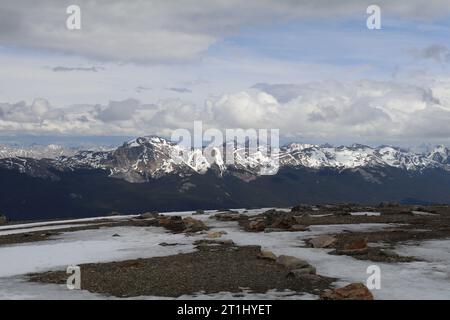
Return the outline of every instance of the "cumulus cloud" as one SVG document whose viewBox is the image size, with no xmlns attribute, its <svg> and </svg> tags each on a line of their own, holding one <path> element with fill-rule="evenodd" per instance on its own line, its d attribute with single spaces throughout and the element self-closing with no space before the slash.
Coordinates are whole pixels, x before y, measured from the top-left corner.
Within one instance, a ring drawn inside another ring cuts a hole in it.
<svg viewBox="0 0 450 320">
<path fill-rule="evenodd" d="M 450 134 L 450 93 L 442 89 L 448 82 L 435 83 L 433 87 L 424 87 L 388 82 L 364 81 L 352 82 L 323 81 L 298 85 L 291 84 L 281 85 L 264 84 L 264 90 L 254 89 L 227 94 L 205 101 L 204 105 L 197 105 L 177 99 L 167 99 L 158 101 L 152 104 L 145 104 L 137 100 L 112 101 L 106 105 L 78 105 L 74 107 L 55 107 L 43 99 L 36 99 L 30 106 L 24 102 L 0 104 L 0 131 L 20 133 L 56 133 L 90 135 L 141 135 L 156 134 L 169 136 L 172 130 L 180 128 L 192 129 L 194 121 L 202 120 L 205 128 L 211 127 L 220 129 L 233 128 L 255 128 L 280 129 L 281 136 L 307 142 L 319 140 L 332 143 L 336 141 L 362 142 L 375 141 L 420 141 L 449 140 Z"/>
<path fill-rule="evenodd" d="M 283 85 L 265 85 L 265 91 L 277 98 L 285 99 L 287 102 L 277 105 L 276 112 L 277 117 L 270 116 L 274 119 L 279 119 L 278 124 L 287 134 L 303 137 L 308 140 L 317 138 L 327 141 L 337 139 L 351 141 L 360 141 L 379 140 L 390 141 L 394 139 L 411 140 L 424 138 L 429 140 L 433 134 L 425 132 L 424 128 L 433 126 L 434 121 L 442 122 L 438 119 L 440 113 L 449 114 L 448 106 L 443 106 L 431 89 L 411 85 L 388 82 L 360 81 L 349 83 L 330 81 L 313 83 L 302 85 L 286 85 L 286 92 L 282 91 Z M 439 138 L 450 136 L 450 129 L 441 126 L 439 130 Z M 288 95 L 293 97 L 293 91 L 297 96 L 287 100 Z"/>
<path fill-rule="evenodd" d="M 17 1 L 3 1 L 0 13 L 0 44 L 8 46 L 40 49 L 73 54 L 95 59 L 118 61 L 149 62 L 170 62 L 196 59 L 213 44 L 245 27 L 256 27 L 269 23 L 304 18 L 334 18 L 364 15 L 367 7 L 372 1 L 350 0 L 343 1 L 327 0 L 299 0 L 295 1 L 257 0 L 242 1 L 238 0 L 175 0 L 171 1 L 159 0 L 148 1 L 90 0 L 79 0 L 75 3 L 81 7 L 82 17 L 82 29 L 78 31 L 70 31 L 65 28 L 66 6 L 74 3 L 65 1 L 45 0 L 39 1 L 39 5 L 30 5 L 30 0 Z M 431 19 L 444 16 L 450 12 L 447 0 L 407 0 L 400 1 L 380 0 L 376 2 L 382 9 L 384 14 L 393 16 Z"/>
<path fill-rule="evenodd" d="M 140 102 L 134 99 L 130 99 L 123 101 L 111 101 L 107 107 L 98 112 L 97 118 L 105 122 L 119 121 L 130 120 L 140 105 Z"/>
</svg>

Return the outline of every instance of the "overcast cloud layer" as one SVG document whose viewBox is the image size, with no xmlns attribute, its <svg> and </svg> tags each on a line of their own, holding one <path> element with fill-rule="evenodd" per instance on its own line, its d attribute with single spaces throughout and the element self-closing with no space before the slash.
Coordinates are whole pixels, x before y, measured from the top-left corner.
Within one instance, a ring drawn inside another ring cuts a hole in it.
<svg viewBox="0 0 450 320">
<path fill-rule="evenodd" d="M 367 7 L 373 1 L 349 0 L 342 1 L 328 0 L 250 0 L 246 1 L 234 0 L 173 0 L 169 1 L 159 0 L 154 1 L 90 0 L 43 0 L 38 3 L 30 0 L 20 0 L 12 1 L 2 0 L 0 14 L 0 42 L 5 45 L 20 46 L 81 55 L 91 58 L 118 61 L 151 62 L 169 62 L 190 60 L 196 58 L 218 40 L 243 28 L 262 26 L 273 22 L 280 23 L 300 18 L 306 19 L 325 18 L 345 18 L 364 15 Z M 416 19 L 430 19 L 444 17 L 450 12 L 450 7 L 447 0 L 416 0 L 400 1 L 380 0 L 376 2 L 388 16 Z M 64 10 L 71 4 L 78 4 L 82 10 L 82 32 L 68 32 L 65 26 L 66 15 Z"/>
</svg>

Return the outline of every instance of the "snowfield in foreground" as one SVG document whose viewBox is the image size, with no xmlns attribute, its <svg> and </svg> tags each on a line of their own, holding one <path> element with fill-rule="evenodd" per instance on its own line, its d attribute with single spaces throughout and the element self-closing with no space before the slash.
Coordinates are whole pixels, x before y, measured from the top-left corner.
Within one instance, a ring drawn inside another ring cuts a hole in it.
<svg viewBox="0 0 450 320">
<path fill-rule="evenodd" d="M 272 251 L 277 255 L 285 254 L 304 259 L 316 267 L 318 274 L 337 278 L 336 287 L 353 282 L 366 283 L 368 266 L 376 264 L 381 268 L 381 290 L 372 290 L 375 299 L 450 299 L 450 240 L 437 240 L 418 242 L 406 242 L 396 247 L 396 253 L 419 258 L 424 261 L 403 263 L 378 263 L 360 260 L 347 256 L 327 254 L 331 249 L 317 249 L 306 247 L 304 240 L 322 234 L 339 233 L 345 231 L 374 231 L 399 226 L 392 224 L 383 224 L 379 223 L 363 224 L 321 225 L 310 226 L 310 231 L 258 233 L 243 231 L 236 222 L 224 222 L 209 218 L 211 212 L 207 211 L 205 215 L 198 215 L 194 217 L 203 221 L 214 231 L 227 231 L 222 239 L 231 239 L 238 245 L 260 245 L 263 249 Z M 26 281 L 25 274 L 55 270 L 64 270 L 67 266 L 87 263 L 116 261 L 172 255 L 195 251 L 193 241 L 206 238 L 206 234 L 198 234 L 191 236 L 170 233 L 159 227 L 101 227 L 96 229 L 68 232 L 53 236 L 49 240 L 0 246 L 0 299 L 109 299 L 109 297 L 84 291 L 70 291 L 63 285 L 33 283 Z M 57 230 L 65 226 L 72 226 L 84 220 L 72 220 L 47 223 L 25 224 L 1 228 L 3 233 L 12 232 L 16 234 L 28 232 L 32 229 Z M 317 299 L 317 296 L 286 291 L 282 292 L 270 291 L 265 294 L 244 293 L 245 299 Z M 179 297 L 183 299 L 234 299 L 234 294 L 225 292 L 214 294 L 203 294 Z M 169 213 L 167 215 L 189 215 L 193 212 Z M 180 244 L 175 246 L 160 246 L 162 242 Z M 266 209 L 254 210 L 249 214 L 258 214 Z M 137 297 L 144 299 L 156 299 L 161 297 Z M 99 223 L 99 219 L 89 219 L 94 224 Z M 112 237 L 117 233 L 121 237 Z M 128 219 L 123 217 L 112 219 Z"/>
</svg>

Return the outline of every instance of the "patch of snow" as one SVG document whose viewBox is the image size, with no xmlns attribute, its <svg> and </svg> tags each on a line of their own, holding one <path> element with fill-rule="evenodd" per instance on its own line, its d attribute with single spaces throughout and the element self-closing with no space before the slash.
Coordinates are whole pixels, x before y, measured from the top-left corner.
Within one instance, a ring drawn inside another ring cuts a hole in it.
<svg viewBox="0 0 450 320">
<path fill-rule="evenodd" d="M 64 224 L 84 222 L 88 222 L 102 220 L 125 220 L 137 217 L 137 215 L 119 215 L 115 216 L 109 216 L 97 217 L 77 219 L 65 220 L 48 221 L 42 222 L 29 223 L 15 224 L 11 224 L 0 226 L 0 230 L 26 228 L 34 227 L 51 225 Z"/>
<path fill-rule="evenodd" d="M 413 214 L 416 215 L 429 216 L 433 216 L 437 214 L 427 212 L 417 211 L 412 211 Z"/>
<path fill-rule="evenodd" d="M 10 278 L 0 278 L 0 300 L 76 300 L 99 299 L 108 299 L 108 297 L 99 294 L 91 293 L 85 290 L 69 290 L 66 285 L 47 284 L 30 282 L 22 277 L 12 277 Z"/>
<path fill-rule="evenodd" d="M 95 223 L 91 224 L 68 224 L 53 226 L 48 226 L 38 227 L 28 228 L 16 229 L 0 231 L 0 236 L 10 235 L 17 234 L 27 233 L 31 232 L 46 231 L 63 229 L 79 227 L 88 226 L 95 226 L 104 225 L 104 223 Z"/>
<path fill-rule="evenodd" d="M 0 265 L 0 277 L 6 277 L 36 272 L 60 269 L 65 269 L 68 265 L 99 262 L 103 262 L 171 255 L 181 253 L 192 252 L 194 248 L 192 242 L 196 240 L 198 236 L 187 237 L 183 234 L 174 234 L 166 233 L 162 228 L 152 227 L 112 227 L 64 233 L 53 237 L 48 241 L 43 241 L 31 243 L 25 243 L 0 247 L 0 261 L 9 261 Z M 178 243 L 183 244 L 178 246 L 159 246 L 163 242 Z M 118 233 L 120 237 L 111 236 Z"/>
</svg>

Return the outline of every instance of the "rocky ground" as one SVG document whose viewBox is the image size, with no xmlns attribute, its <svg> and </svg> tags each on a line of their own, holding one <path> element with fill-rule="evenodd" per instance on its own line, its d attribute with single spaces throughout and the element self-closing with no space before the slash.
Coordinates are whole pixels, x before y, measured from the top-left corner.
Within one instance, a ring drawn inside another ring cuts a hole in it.
<svg viewBox="0 0 450 320">
<path fill-rule="evenodd" d="M 119 297 L 153 296 L 174 297 L 204 293 L 230 292 L 239 294 L 243 290 L 260 293 L 272 290 L 289 290 L 295 293 L 309 293 L 324 299 L 373 299 L 373 294 L 361 283 L 354 283 L 347 286 L 335 286 L 339 279 L 318 273 L 314 264 L 304 259 L 288 255 L 276 254 L 263 248 L 257 242 L 252 245 L 237 245 L 226 231 L 217 229 L 214 225 L 215 220 L 222 226 L 237 225 L 241 234 L 250 236 L 261 233 L 270 237 L 288 233 L 299 236 L 305 241 L 299 241 L 297 248 L 314 248 L 332 256 L 346 256 L 356 260 L 391 264 L 421 262 L 420 257 L 399 254 L 393 249 L 406 242 L 450 238 L 450 206 L 403 206 L 392 204 L 382 204 L 378 206 L 343 205 L 300 205 L 289 209 L 251 210 L 224 210 L 206 213 L 200 210 L 187 216 L 169 215 L 153 212 L 118 220 L 104 219 L 77 224 L 52 230 L 57 224 L 47 224 L 43 231 L 32 228 L 22 228 L 23 232 L 8 234 L 15 225 L 4 224 L 0 230 L 0 251 L 3 246 L 55 240 L 58 235 L 79 231 L 121 227 L 163 228 L 169 234 L 177 235 L 192 240 L 193 251 L 162 256 L 107 262 L 80 264 L 83 276 L 82 289 L 92 292 Z M 34 282 L 64 284 L 68 274 L 59 270 L 29 274 L 28 279 Z M 389 228 L 363 229 L 335 229 L 340 226 L 375 225 L 389 225 Z M 176 248 L 188 245 L 174 241 L 164 241 L 157 245 L 163 248 Z M 310 230 L 326 225 L 330 232 L 316 234 Z M 121 234 L 111 235 L 120 240 Z"/>
<path fill-rule="evenodd" d="M 214 293 L 223 291 L 237 293 L 244 288 L 253 292 L 264 293 L 271 289 L 282 290 L 288 290 L 319 294 L 329 287 L 333 279 L 316 275 L 312 269 L 305 269 L 310 266 L 307 262 L 295 260 L 296 266 L 279 263 L 275 260 L 261 256 L 260 248 L 256 246 L 236 246 L 232 244 L 211 241 L 198 243 L 196 252 L 170 256 L 97 264 L 87 264 L 81 266 L 81 272 L 86 275 L 83 279 L 82 288 L 93 292 L 102 293 L 119 297 L 152 296 L 174 297 L 201 292 Z M 68 275 L 64 272 L 50 272 L 30 276 L 31 281 L 37 281 L 65 284 Z M 296 276 L 293 270 L 305 270 L 305 276 Z"/>
<path fill-rule="evenodd" d="M 311 239 L 307 242 L 309 246 L 316 248 L 334 248 L 329 254 L 346 255 L 352 256 L 357 259 L 368 260 L 376 262 L 406 262 L 416 260 L 412 257 L 402 257 L 394 253 L 390 248 L 401 242 L 413 240 L 441 239 L 450 237 L 450 207 L 446 205 L 438 206 L 416 206 L 382 205 L 375 207 L 345 205 L 303 206 L 292 207 L 291 212 L 286 212 L 274 210 L 269 210 L 259 215 L 250 217 L 228 213 L 215 215 L 217 219 L 236 219 L 245 230 L 252 232 L 306 231 L 310 225 L 358 224 L 367 223 L 379 223 L 400 224 L 397 228 L 389 230 L 379 230 L 372 232 L 345 232 L 337 234 L 323 235 L 316 239 Z M 384 248 L 372 247 L 369 244 L 378 242 L 386 243 Z"/>
</svg>

